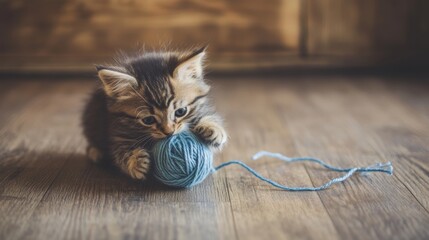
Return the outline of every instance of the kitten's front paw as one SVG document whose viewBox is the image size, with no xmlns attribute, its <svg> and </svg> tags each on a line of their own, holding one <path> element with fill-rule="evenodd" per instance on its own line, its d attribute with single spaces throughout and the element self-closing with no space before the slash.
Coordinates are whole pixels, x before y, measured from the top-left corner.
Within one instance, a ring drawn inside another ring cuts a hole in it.
<svg viewBox="0 0 429 240">
<path fill-rule="evenodd" d="M 150 157 L 147 151 L 143 149 L 134 149 L 136 150 L 132 151 L 128 159 L 127 164 L 128 173 L 132 178 L 140 180 L 145 179 L 148 173 L 150 165 Z"/>
<path fill-rule="evenodd" d="M 198 125 L 197 125 L 195 129 L 195 133 L 197 134 L 205 141 L 211 146 L 219 149 L 223 147 L 227 140 L 227 134 L 223 127 L 216 123 L 212 122 L 203 122 Z"/>
</svg>

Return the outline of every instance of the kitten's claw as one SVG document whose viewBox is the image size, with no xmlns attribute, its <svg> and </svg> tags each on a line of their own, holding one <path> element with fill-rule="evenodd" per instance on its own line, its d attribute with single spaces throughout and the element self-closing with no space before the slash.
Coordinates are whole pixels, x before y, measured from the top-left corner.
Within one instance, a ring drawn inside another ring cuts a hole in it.
<svg viewBox="0 0 429 240">
<path fill-rule="evenodd" d="M 226 132 L 223 128 L 223 127 L 216 123 L 210 122 L 204 122 L 200 124 L 195 128 L 195 132 L 205 141 L 211 146 L 219 149 L 223 147 L 223 146 L 227 141 L 227 136 Z"/>
<path fill-rule="evenodd" d="M 150 162 L 150 157 L 146 150 L 140 149 L 135 149 L 130 155 L 128 159 L 127 166 L 128 172 L 130 176 L 134 179 L 141 180 L 145 179 L 149 170 Z"/>
</svg>

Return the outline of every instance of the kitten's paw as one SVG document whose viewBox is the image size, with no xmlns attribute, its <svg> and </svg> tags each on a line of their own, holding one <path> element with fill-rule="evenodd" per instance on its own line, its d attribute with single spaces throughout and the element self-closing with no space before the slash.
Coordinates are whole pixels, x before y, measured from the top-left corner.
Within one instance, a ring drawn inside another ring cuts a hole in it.
<svg viewBox="0 0 429 240">
<path fill-rule="evenodd" d="M 102 152 L 97 148 L 92 146 L 88 146 L 86 151 L 87 155 L 87 156 L 91 161 L 95 163 L 99 163 L 101 160 L 103 156 Z"/>
<path fill-rule="evenodd" d="M 143 149 L 134 149 L 136 150 L 132 151 L 128 159 L 127 163 L 127 167 L 129 175 L 134 179 L 142 180 L 145 179 L 148 173 L 150 165 L 150 157 L 147 151 Z"/>
<path fill-rule="evenodd" d="M 216 148 L 221 149 L 223 146 L 227 141 L 227 134 L 223 127 L 220 125 L 216 123 L 212 122 L 201 122 L 200 124 L 196 126 L 195 131 L 196 135 L 197 134 L 205 141 L 211 146 Z"/>
</svg>

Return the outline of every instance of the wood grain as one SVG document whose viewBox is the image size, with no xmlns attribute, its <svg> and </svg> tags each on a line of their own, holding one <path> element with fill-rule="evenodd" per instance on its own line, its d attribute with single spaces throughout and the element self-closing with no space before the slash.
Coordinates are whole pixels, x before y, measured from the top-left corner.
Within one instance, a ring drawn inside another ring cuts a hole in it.
<svg viewBox="0 0 429 240">
<path fill-rule="evenodd" d="M 372 58 L 379 58 L 386 59 L 394 57 L 400 57 L 405 58 L 418 56 L 423 57 L 427 52 L 427 47 L 423 46 L 421 41 L 425 41 L 429 40 L 427 24 L 421 24 L 428 21 L 427 14 L 421 14 L 421 11 L 427 11 L 429 6 L 425 1 L 415 0 L 406 1 L 372 0 L 349 0 L 345 1 L 331 0 L 322 1 L 314 0 L 308 0 L 308 49 L 309 55 L 342 56 L 358 56 Z"/>
<path fill-rule="evenodd" d="M 428 15 L 429 3 L 423 0 L 277 0 L 262 2 L 255 0 L 242 1 L 164 0 L 137 1 L 133 0 L 118 0 L 96 1 L 70 0 L 59 1 L 39 0 L 30 2 L 6 0 L 0 3 L 0 73 L 20 73 L 24 70 L 27 74 L 56 72 L 67 73 L 92 72 L 94 64 L 100 64 L 110 60 L 120 50 L 127 52 L 134 52 L 139 49 L 188 48 L 196 45 L 209 44 L 211 63 L 209 69 L 216 71 L 267 69 L 282 69 L 286 67 L 353 67 L 362 65 L 366 67 L 398 65 L 404 66 L 427 65 L 426 57 L 429 52 L 429 19 Z"/>
<path fill-rule="evenodd" d="M 92 1 L 70 0 L 58 2 L 40 0 L 25 4 L 14 1 L 3 1 L 0 10 L 2 19 L 7 21 L 1 21 L 2 37 L 0 51 L 3 55 L 52 56 L 66 58 L 70 56 L 110 56 L 120 49 L 129 49 L 144 45 L 151 47 L 161 47 L 165 45 L 180 46 L 209 43 L 215 53 L 231 52 L 242 53 L 257 51 L 280 52 L 296 52 L 298 47 L 299 22 L 298 24 L 299 0 L 286 1 L 276 0 L 261 4 L 256 0 L 250 0 L 245 3 L 225 1 L 209 2 L 200 0 L 194 1 L 177 0 L 173 1 L 119 1 L 115 0 L 103 1 Z"/>
<path fill-rule="evenodd" d="M 344 166 L 369 165 L 381 161 L 392 161 L 395 166 L 395 171 L 403 174 L 408 171 L 393 154 L 398 147 L 406 147 L 402 145 L 386 149 L 380 142 L 388 145 L 391 139 L 402 138 L 395 134 L 381 140 L 374 134 L 373 125 L 368 124 L 368 119 L 372 120 L 378 127 L 387 126 L 392 123 L 393 116 L 386 116 L 387 109 L 396 109 L 401 116 L 405 115 L 407 109 L 398 109 L 396 102 L 382 100 L 387 94 L 380 91 L 375 91 L 368 95 L 369 86 L 364 83 L 357 84 L 363 91 L 361 92 L 338 79 L 318 83 L 311 80 L 302 81 L 296 90 L 292 87 L 291 91 L 300 93 L 296 100 L 305 103 L 303 107 L 284 109 L 284 118 L 290 127 L 300 155 L 316 155 L 335 164 Z M 375 174 L 369 178 L 356 178 L 344 184 L 348 194 L 340 194 L 336 188 L 318 193 L 321 198 L 335 225 L 343 237 L 348 236 L 356 239 L 379 238 L 424 238 L 428 233 L 426 227 L 420 223 L 429 221 L 427 212 L 403 183 L 400 179 Z M 318 185 L 325 181 L 328 176 L 333 177 L 333 173 L 321 173 L 320 171 L 308 168 L 312 180 Z M 409 129 L 419 126 L 415 117 L 410 117 L 414 122 L 408 126 L 401 122 L 401 127 Z M 424 187 L 427 176 L 421 176 L 424 180 L 419 182 L 418 186 Z M 405 224 L 398 226 L 404 219 L 408 219 Z M 389 201 L 388 207 L 380 203 Z M 382 226 L 382 231 L 374 226 Z M 318 116 L 313 118 L 308 115 Z M 324 127 L 319 127 L 322 122 Z M 362 235 L 363 230 L 366 234 Z"/>
<path fill-rule="evenodd" d="M 233 145 L 226 149 L 222 155 L 221 160 L 240 159 L 249 163 L 251 167 L 255 169 L 265 176 L 274 179 L 286 185 L 297 186 L 312 186 L 311 181 L 303 165 L 288 166 L 281 162 L 265 159 L 252 162 L 249 158 L 260 149 L 287 153 L 292 155 L 296 153 L 290 132 L 281 119 L 276 116 L 277 109 L 273 102 L 274 92 L 285 92 L 287 85 L 271 80 L 259 81 L 251 80 L 247 83 L 233 79 L 226 79 L 216 93 L 217 104 L 222 107 L 231 133 L 231 141 Z M 250 239 L 276 239 L 280 238 L 291 239 L 297 238 L 308 239 L 326 238 L 333 239 L 339 238 L 331 220 L 317 194 L 313 192 L 303 193 L 298 193 L 278 191 L 255 178 L 241 168 L 232 167 L 225 170 L 228 181 L 231 205 L 239 238 Z M 282 98 L 286 105 L 289 101 L 289 96 L 284 94 Z"/>
<path fill-rule="evenodd" d="M 80 112 L 89 92 L 94 85 L 91 81 L 64 80 L 60 81 L 31 80 L 18 82 L 12 79 L 3 82 L 0 96 L 0 239 L 251 239 L 425 239 L 429 237 L 428 185 L 429 129 L 427 84 L 412 77 L 342 76 L 298 76 L 271 78 L 213 78 L 213 97 L 218 109 L 225 117 L 230 136 L 229 146 L 216 158 L 216 164 L 233 159 L 243 160 L 263 175 L 290 186 L 316 186 L 338 175 L 310 164 L 287 164 L 270 159 L 250 160 L 252 154 L 261 149 L 284 153 L 290 156 L 314 155 L 339 166 L 360 166 L 382 161 L 392 161 L 395 169 L 394 175 L 374 174 L 353 177 L 348 181 L 321 192 L 287 192 L 278 190 L 254 178 L 241 168 L 231 167 L 215 173 L 199 186 L 184 190 L 174 190 L 152 183 L 144 184 L 132 181 L 112 169 L 91 164 L 83 154 L 85 146 L 79 124 Z"/>
<path fill-rule="evenodd" d="M 25 107 L 17 114 L 16 118 L 10 120 L 2 129 L 2 140 L 1 144 L 2 148 L 2 168 L 6 169 L 7 176 L 2 178 L 1 186 L 2 194 L 0 207 L 2 212 L 1 229 L 0 233 L 4 235 L 7 230 L 16 234 L 24 230 L 22 221 L 27 221 L 64 164 L 64 159 L 59 159 L 54 157 L 50 154 L 46 155 L 39 152 L 47 148 L 51 148 L 63 151 L 65 153 L 70 152 L 69 143 L 69 139 L 79 137 L 66 131 L 73 130 L 73 126 L 66 128 L 57 121 L 67 124 L 68 114 L 77 114 L 71 105 L 65 110 L 62 105 L 53 104 L 61 102 L 67 105 L 67 100 L 74 99 L 73 94 L 64 94 L 65 90 L 70 91 L 70 87 L 65 84 L 61 87 L 55 89 L 55 92 L 50 92 L 51 87 L 46 86 L 46 81 L 43 88 L 33 87 L 38 93 L 36 96 L 27 98 L 25 90 L 20 94 L 15 91 L 15 95 L 22 97 L 25 102 Z M 20 88 L 19 84 L 14 90 L 18 92 Z M 18 235 L 12 235 L 8 237 L 16 238 Z M 36 154 L 33 149 L 39 149 Z M 21 130 L 23 134 L 16 134 Z M 78 125 L 74 125 L 75 130 Z M 61 147 L 56 144 L 61 143 Z M 38 83 L 39 86 L 44 83 Z M 61 109 L 68 112 L 61 111 Z"/>
</svg>

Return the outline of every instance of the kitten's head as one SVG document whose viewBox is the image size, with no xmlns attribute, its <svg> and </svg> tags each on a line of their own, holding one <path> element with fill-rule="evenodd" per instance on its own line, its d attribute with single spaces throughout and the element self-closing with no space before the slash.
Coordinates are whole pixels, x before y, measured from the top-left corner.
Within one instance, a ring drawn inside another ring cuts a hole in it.
<svg viewBox="0 0 429 240">
<path fill-rule="evenodd" d="M 145 53 L 135 58 L 130 58 L 120 63 L 116 66 L 105 67 L 97 66 L 98 75 L 103 84 L 104 90 L 109 99 L 109 110 L 114 113 L 121 114 L 128 119 L 130 125 L 133 125 L 134 130 L 144 133 L 156 139 L 160 139 L 185 130 L 199 119 L 207 109 L 207 102 L 206 97 L 210 88 L 203 80 L 203 63 L 205 55 L 205 47 L 188 53 L 162 52 L 155 52 Z"/>
</svg>

